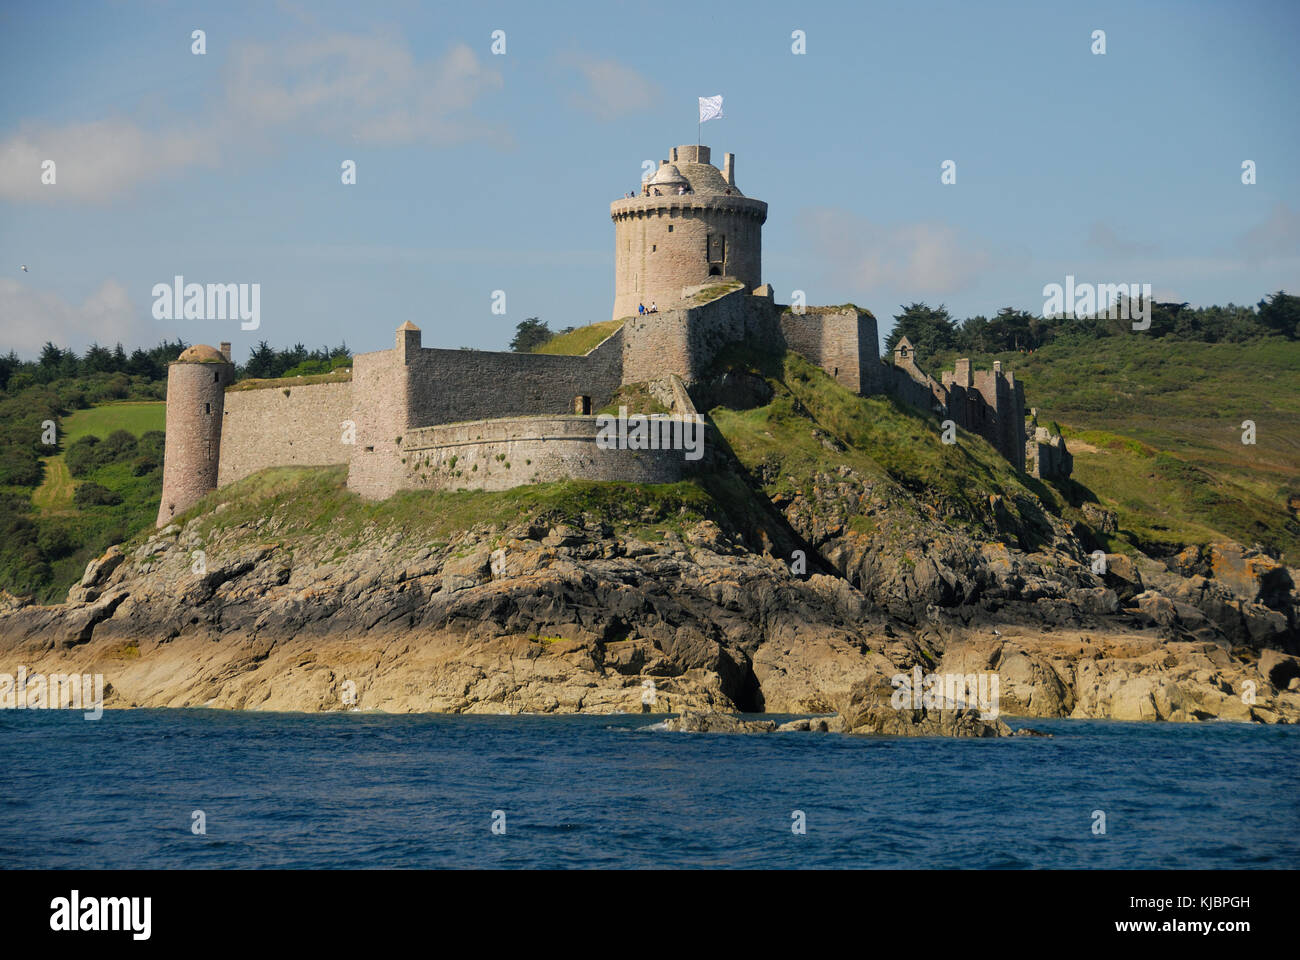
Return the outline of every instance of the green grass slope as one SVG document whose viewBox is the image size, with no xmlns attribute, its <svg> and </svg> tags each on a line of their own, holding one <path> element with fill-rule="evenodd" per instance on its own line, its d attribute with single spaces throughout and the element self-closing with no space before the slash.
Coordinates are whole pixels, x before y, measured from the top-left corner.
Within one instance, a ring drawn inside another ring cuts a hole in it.
<svg viewBox="0 0 1300 960">
<path fill-rule="evenodd" d="M 1031 354 L 972 355 L 979 368 L 999 359 L 1024 382 L 1027 404 L 1038 409 L 1040 424 L 1059 423 L 1075 458 L 1074 479 L 1093 492 L 1103 506 L 1116 511 L 1128 541 L 1160 553 L 1188 543 L 1228 538 L 1248 543 L 1258 542 L 1284 553 L 1293 565 L 1300 557 L 1300 521 L 1287 504 L 1300 495 L 1300 342 L 1271 339 L 1238 344 L 1213 344 L 1155 339 L 1136 334 L 1078 343 L 1054 343 Z M 933 375 L 950 368 L 954 354 L 920 360 Z M 1256 424 L 1256 444 L 1242 444 L 1243 421 Z"/>
<path fill-rule="evenodd" d="M 623 324 L 624 320 L 613 320 L 583 326 L 568 332 L 558 334 L 550 340 L 534 349 L 533 353 L 568 355 L 584 355 L 597 346 L 619 329 Z"/>
</svg>

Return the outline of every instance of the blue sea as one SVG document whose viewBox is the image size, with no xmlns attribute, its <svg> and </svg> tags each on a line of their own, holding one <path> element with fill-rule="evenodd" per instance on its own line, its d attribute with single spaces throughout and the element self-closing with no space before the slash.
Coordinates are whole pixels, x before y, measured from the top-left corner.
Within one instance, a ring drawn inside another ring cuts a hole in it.
<svg viewBox="0 0 1300 960">
<path fill-rule="evenodd" d="M 112 710 L 93 722 L 72 711 L 0 711 L 0 868 L 575 868 L 1295 868 L 1300 860 L 1300 728 L 1234 724 L 1134 724 L 1099 721 L 1035 720 L 1027 724 L 1054 737 L 989 740 L 889 739 L 820 734 L 704 735 L 665 732 L 653 716 L 571 717 L 247 713 L 204 710 Z M 195 811 L 202 811 L 206 833 L 194 833 Z"/>
</svg>

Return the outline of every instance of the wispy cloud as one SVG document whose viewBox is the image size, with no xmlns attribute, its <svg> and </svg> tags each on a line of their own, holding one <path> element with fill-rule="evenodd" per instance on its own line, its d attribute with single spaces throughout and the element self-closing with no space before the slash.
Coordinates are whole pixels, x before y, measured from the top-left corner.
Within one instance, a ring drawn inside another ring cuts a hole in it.
<svg viewBox="0 0 1300 960">
<path fill-rule="evenodd" d="M 810 250 L 815 252 L 835 282 L 866 292 L 881 290 L 910 290 L 917 297 L 935 297 L 972 288 L 981 274 L 992 266 L 994 258 L 983 244 L 949 224 L 926 222 L 881 224 L 853 214 L 826 208 L 807 210 L 798 217 L 798 227 Z"/>
<path fill-rule="evenodd" d="M 0 199 L 28 201 L 106 200 L 130 188 L 197 165 L 219 163 L 236 146 L 272 144 L 287 134 L 312 132 L 352 143 L 391 145 L 418 143 L 441 146 L 480 138 L 508 146 L 509 135 L 477 117 L 472 109 L 485 95 L 505 85 L 499 70 L 489 69 L 468 46 L 456 45 L 439 59 L 418 61 L 404 41 L 384 36 L 336 33 L 281 45 L 250 43 L 235 47 L 225 72 L 223 94 L 202 118 L 183 127 L 154 130 L 126 117 L 66 126 L 25 126 L 0 138 Z M 42 162 L 55 161 L 57 181 L 52 187 L 41 182 Z"/>
<path fill-rule="evenodd" d="M 1279 202 L 1269 217 L 1245 232 L 1239 240 L 1238 245 L 1249 261 L 1254 263 L 1274 259 L 1290 259 L 1300 254 L 1300 214 L 1293 210 L 1285 203 Z"/>
<path fill-rule="evenodd" d="M 150 132 L 130 119 L 119 118 L 60 127 L 28 126 L 0 141 L 0 199 L 29 201 L 101 200 L 141 181 L 149 181 L 197 164 L 214 162 L 214 134 L 195 129 Z M 54 184 L 43 183 L 44 161 L 54 161 Z"/>
<path fill-rule="evenodd" d="M 108 279 L 80 304 L 71 303 L 53 292 L 39 290 L 13 279 L 3 278 L 0 282 L 0 317 L 4 317 L 5 347 L 31 357 L 47 341 L 80 349 L 93 341 L 110 345 L 119 341 L 129 345 L 154 342 L 159 335 L 146 311 L 136 311 L 124 286 L 114 279 Z"/>
<path fill-rule="evenodd" d="M 402 40 L 380 36 L 334 34 L 289 45 L 246 44 L 236 50 L 227 74 L 227 98 L 232 115 L 261 127 L 291 125 L 365 143 L 401 144 L 418 142 L 441 145 L 485 137 L 503 138 L 504 134 L 474 117 L 469 110 L 481 96 L 505 85 L 500 72 L 486 67 L 468 46 L 458 44 L 439 60 L 420 62 Z"/>
<path fill-rule="evenodd" d="M 1096 220 L 1089 226 L 1088 241 L 1095 248 L 1108 255 L 1118 256 L 1148 255 L 1156 252 L 1156 246 L 1140 242 L 1122 236 L 1110 225 Z"/>
<path fill-rule="evenodd" d="M 650 109 L 659 91 L 657 85 L 632 68 L 613 59 L 603 59 L 573 52 L 556 57 L 559 65 L 577 72 L 583 84 L 581 89 L 572 93 L 568 99 L 571 105 L 602 120 L 609 120 Z"/>
</svg>

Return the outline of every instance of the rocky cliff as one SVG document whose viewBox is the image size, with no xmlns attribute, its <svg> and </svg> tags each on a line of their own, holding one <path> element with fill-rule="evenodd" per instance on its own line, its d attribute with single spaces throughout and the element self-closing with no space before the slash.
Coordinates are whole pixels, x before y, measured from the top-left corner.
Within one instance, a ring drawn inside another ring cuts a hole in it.
<svg viewBox="0 0 1300 960">
<path fill-rule="evenodd" d="M 731 371 L 714 383 L 713 418 L 727 445 L 711 477 L 666 487 L 572 483 L 496 493 L 408 494 L 367 505 L 346 490 L 339 469 L 267 471 L 212 495 L 180 522 L 114 549 L 91 565 L 64 605 L 41 606 L 6 597 L 0 605 L 0 671 L 103 673 L 107 706 L 206 706 L 238 709 L 487 712 L 835 713 L 834 730 L 896 734 L 1000 735 L 1010 731 L 990 712 L 893 701 L 899 674 L 997 674 L 1002 715 L 1186 721 L 1224 719 L 1270 723 L 1300 721 L 1300 667 L 1295 572 L 1263 552 L 1228 543 L 1191 547 L 1170 558 L 1110 553 L 1100 574 L 1087 527 L 1014 478 L 998 473 L 992 450 L 939 451 L 966 472 L 950 481 L 917 482 L 917 470 L 883 467 L 888 438 L 855 435 L 855 424 L 780 380 Z M 925 444 L 927 425 L 900 415 L 894 428 Z M 685 729 L 727 728 L 691 720 Z"/>
</svg>

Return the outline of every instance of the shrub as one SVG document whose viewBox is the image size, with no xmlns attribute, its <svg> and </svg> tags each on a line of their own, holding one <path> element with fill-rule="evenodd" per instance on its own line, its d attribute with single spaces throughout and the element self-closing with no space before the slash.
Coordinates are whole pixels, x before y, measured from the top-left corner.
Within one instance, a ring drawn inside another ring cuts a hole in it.
<svg viewBox="0 0 1300 960">
<path fill-rule="evenodd" d="M 0 449 L 0 484 L 20 486 L 36 486 L 41 483 L 43 476 L 43 467 L 33 451 L 27 448 L 11 445 Z"/>
<path fill-rule="evenodd" d="M 81 478 L 87 476 L 100 465 L 99 455 L 97 448 L 100 443 L 99 437 L 93 435 L 89 435 L 81 438 L 70 445 L 65 455 L 65 462 L 71 475 L 75 478 Z"/>
<path fill-rule="evenodd" d="M 120 495 L 99 484 L 92 482 L 87 482 L 77 486 L 73 496 L 74 503 L 77 507 L 82 509 L 93 506 L 109 506 L 121 503 L 122 499 Z"/>
</svg>

